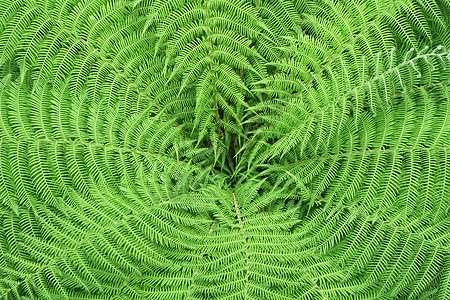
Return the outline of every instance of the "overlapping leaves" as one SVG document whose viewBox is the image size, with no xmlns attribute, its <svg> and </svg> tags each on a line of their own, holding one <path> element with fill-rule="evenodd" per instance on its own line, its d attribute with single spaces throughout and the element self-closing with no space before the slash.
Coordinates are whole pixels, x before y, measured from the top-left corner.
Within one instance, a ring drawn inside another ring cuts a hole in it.
<svg viewBox="0 0 450 300">
<path fill-rule="evenodd" d="M 0 298 L 13 299 L 450 299 L 450 105 L 450 4 L 445 0 L 361 1 L 290 1 L 192 0 L 80 1 L 0 0 Z"/>
</svg>

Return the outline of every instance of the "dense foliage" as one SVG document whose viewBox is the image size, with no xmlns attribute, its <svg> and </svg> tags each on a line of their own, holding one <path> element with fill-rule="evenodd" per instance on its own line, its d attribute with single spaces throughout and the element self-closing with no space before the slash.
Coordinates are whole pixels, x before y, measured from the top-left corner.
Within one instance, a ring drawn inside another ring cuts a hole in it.
<svg viewBox="0 0 450 300">
<path fill-rule="evenodd" d="M 75 0 L 0 0 L 0 299 L 450 299 L 450 1 L 444 0 Z"/>
</svg>

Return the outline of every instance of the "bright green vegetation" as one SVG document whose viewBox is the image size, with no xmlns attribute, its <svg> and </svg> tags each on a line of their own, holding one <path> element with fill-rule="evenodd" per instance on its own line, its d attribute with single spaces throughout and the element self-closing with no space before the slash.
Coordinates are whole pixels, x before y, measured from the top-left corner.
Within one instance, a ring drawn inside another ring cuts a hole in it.
<svg viewBox="0 0 450 300">
<path fill-rule="evenodd" d="M 450 299 L 450 2 L 446 0 L 105 0 L 0 0 L 0 299 L 277 299 Z"/>
</svg>

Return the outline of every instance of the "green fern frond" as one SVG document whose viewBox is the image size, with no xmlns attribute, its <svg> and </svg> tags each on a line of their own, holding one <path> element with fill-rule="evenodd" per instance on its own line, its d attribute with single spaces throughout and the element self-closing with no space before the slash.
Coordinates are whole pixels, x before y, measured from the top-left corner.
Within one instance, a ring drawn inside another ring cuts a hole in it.
<svg viewBox="0 0 450 300">
<path fill-rule="evenodd" d="M 443 0 L 314 1 L 306 0 L 168 0 L 112 0 L 22 1 L 0 0 L 0 299 L 445 299 L 450 298 L 450 23 L 450 4 Z"/>
</svg>

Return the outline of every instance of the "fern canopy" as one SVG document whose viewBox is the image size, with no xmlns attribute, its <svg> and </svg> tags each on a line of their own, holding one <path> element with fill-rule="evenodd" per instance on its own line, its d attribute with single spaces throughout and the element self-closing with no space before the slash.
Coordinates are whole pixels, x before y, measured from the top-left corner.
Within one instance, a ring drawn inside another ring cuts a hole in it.
<svg viewBox="0 0 450 300">
<path fill-rule="evenodd" d="M 450 299 L 450 2 L 446 0 L 132 0 L 0 0 L 0 299 Z"/>
</svg>

